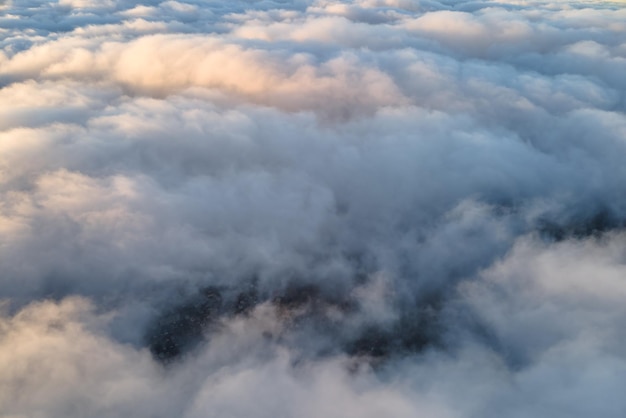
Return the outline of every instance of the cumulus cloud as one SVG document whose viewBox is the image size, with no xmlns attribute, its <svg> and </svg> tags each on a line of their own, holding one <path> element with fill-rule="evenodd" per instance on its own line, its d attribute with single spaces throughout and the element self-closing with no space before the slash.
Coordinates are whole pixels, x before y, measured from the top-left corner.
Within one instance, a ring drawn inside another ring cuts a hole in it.
<svg viewBox="0 0 626 418">
<path fill-rule="evenodd" d="M 0 19 L 0 294 L 0 416 L 5 417 L 333 416 L 456 417 L 589 416 L 622 417 L 626 409 L 621 393 L 625 364 L 623 320 L 625 224 L 626 48 L 624 9 L 619 2 L 480 2 L 377 0 L 334 1 L 60 1 L 3 3 Z"/>
</svg>

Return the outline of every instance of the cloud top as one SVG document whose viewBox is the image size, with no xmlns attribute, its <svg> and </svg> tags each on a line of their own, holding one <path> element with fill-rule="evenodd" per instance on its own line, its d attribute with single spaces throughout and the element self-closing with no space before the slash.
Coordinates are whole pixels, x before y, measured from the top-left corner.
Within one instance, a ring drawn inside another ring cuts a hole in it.
<svg viewBox="0 0 626 418">
<path fill-rule="evenodd" d="M 62 0 L 46 2 L 4 2 L 0 7 L 0 261 L 0 417 L 336 416 L 451 417 L 622 417 L 626 408 L 622 394 L 626 364 L 623 324 L 626 202 L 623 191 L 626 124 L 626 10 L 620 2 L 364 0 L 191 1 Z"/>
</svg>

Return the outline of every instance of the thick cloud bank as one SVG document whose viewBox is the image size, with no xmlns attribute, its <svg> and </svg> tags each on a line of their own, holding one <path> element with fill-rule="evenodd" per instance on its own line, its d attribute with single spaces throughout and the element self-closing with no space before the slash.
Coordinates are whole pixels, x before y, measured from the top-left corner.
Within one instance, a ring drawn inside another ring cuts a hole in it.
<svg viewBox="0 0 626 418">
<path fill-rule="evenodd" d="M 52 1 L 8 0 L 0 10 L 0 418 L 77 417 L 462 417 L 626 417 L 626 106 L 626 9 L 623 2 L 589 1 L 316 0 Z"/>
</svg>

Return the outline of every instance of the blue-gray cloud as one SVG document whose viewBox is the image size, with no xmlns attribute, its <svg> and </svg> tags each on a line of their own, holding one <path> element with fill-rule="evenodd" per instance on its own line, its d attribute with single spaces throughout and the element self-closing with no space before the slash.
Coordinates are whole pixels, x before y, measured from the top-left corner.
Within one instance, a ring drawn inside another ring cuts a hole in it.
<svg viewBox="0 0 626 418">
<path fill-rule="evenodd" d="M 0 293 L 0 416 L 82 417 L 319 416 L 470 417 L 624 416 L 624 297 L 626 146 L 626 12 L 619 2 L 357 0 L 353 1 L 123 1 L 61 0 L 57 2 L 9 1 L 0 6 Z"/>
</svg>

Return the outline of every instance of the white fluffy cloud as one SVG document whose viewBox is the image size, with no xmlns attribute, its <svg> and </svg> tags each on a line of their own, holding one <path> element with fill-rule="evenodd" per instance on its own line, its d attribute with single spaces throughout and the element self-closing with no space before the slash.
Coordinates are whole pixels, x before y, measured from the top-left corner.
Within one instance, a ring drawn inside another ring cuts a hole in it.
<svg viewBox="0 0 626 418">
<path fill-rule="evenodd" d="M 622 417 L 626 408 L 619 389 L 624 386 L 624 261 L 626 117 L 626 15 L 620 2 L 327 1 L 61 1 L 55 2 L 6 2 L 0 6 L 0 274 L 0 417 L 6 417 L 395 416 L 471 417 L 582 416 Z"/>
</svg>

